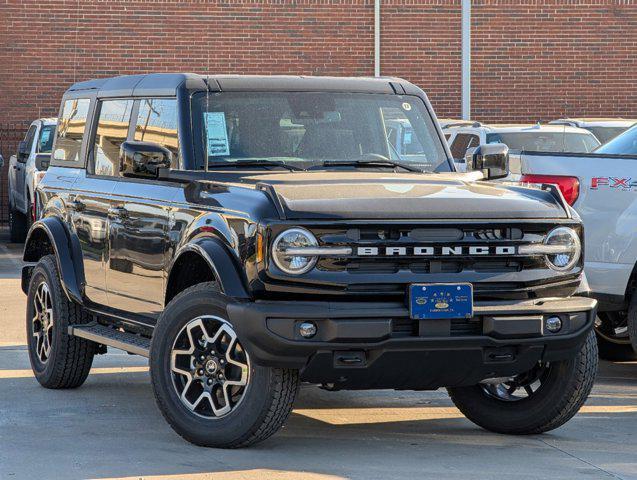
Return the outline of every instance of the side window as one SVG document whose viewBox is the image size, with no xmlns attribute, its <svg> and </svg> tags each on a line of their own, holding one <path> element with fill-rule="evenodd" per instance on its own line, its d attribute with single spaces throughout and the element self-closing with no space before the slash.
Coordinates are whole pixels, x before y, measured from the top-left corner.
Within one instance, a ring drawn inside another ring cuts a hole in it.
<svg viewBox="0 0 637 480">
<path fill-rule="evenodd" d="M 471 135 L 471 138 L 467 147 L 467 149 L 471 148 L 475 148 L 479 146 L 480 144 L 480 140 L 478 136 L 476 135 Z"/>
<path fill-rule="evenodd" d="M 80 163 L 80 151 L 88 113 L 90 104 L 90 99 L 71 99 L 64 103 L 63 110 L 58 121 L 57 134 L 55 142 L 55 149 L 52 160 L 54 164 L 68 165 L 70 163 Z"/>
<path fill-rule="evenodd" d="M 451 146 L 450 147 L 453 159 L 463 159 L 468 148 L 475 147 L 479 146 L 479 138 L 477 135 L 462 133 L 456 136 Z"/>
<path fill-rule="evenodd" d="M 37 151 L 39 153 L 50 153 L 52 149 L 53 139 L 54 139 L 55 125 L 46 125 L 41 128 Z"/>
<path fill-rule="evenodd" d="M 31 152 L 35 136 L 36 126 L 32 125 L 27 132 L 27 133 L 24 140 L 27 146 L 27 151 Z"/>
<path fill-rule="evenodd" d="M 97 175 L 114 176 L 119 175 L 119 154 L 120 146 L 127 138 L 133 104 L 133 100 L 109 100 L 101 102 L 99 112 L 98 122 L 95 137 L 93 151 L 94 164 L 93 167 L 93 173 Z"/>
<path fill-rule="evenodd" d="M 172 164 L 173 168 L 177 168 L 179 164 L 178 123 L 177 110 L 177 103 L 176 99 L 141 99 L 135 129 L 134 140 L 155 143 L 167 148 L 173 155 Z"/>
</svg>

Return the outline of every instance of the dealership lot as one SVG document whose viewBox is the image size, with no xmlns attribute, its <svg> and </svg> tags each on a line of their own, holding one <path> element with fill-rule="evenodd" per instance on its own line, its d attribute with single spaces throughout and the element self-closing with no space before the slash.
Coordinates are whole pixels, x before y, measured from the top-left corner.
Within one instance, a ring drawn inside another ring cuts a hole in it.
<svg viewBox="0 0 637 480">
<path fill-rule="evenodd" d="M 590 478 L 637 478 L 637 362 L 612 364 L 602 361 L 595 388 L 582 412 L 562 428 L 541 436 L 511 437 L 481 431 L 458 413 L 444 392 L 326 392 L 314 387 L 304 387 L 284 430 L 271 439 L 248 450 L 218 450 L 195 447 L 180 439 L 161 418 L 154 404 L 145 359 L 114 350 L 106 356 L 98 356 L 86 385 L 74 391 L 43 390 L 31 376 L 23 330 L 25 298 L 19 287 L 20 245 L 8 244 L 5 231 L 0 238 L 0 418 L 0 478 L 114 478 L 131 477 L 243 479 L 252 478 L 379 478 L 396 477 L 493 478 L 573 478 L 582 474 Z"/>
</svg>

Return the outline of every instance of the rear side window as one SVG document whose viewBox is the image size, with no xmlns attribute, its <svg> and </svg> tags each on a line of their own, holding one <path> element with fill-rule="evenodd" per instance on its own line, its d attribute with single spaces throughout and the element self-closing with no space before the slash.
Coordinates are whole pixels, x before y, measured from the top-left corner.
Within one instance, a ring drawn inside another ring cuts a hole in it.
<svg viewBox="0 0 637 480">
<path fill-rule="evenodd" d="M 52 149 L 53 139 L 54 139 L 55 127 L 54 125 L 46 125 L 42 127 L 40 132 L 40 136 L 38 144 L 38 153 L 50 153 Z"/>
<path fill-rule="evenodd" d="M 144 99 L 140 101 L 134 136 L 134 140 L 159 144 L 172 152 L 172 164 L 173 168 L 178 168 L 179 162 L 179 154 L 177 104 L 176 99 Z"/>
<path fill-rule="evenodd" d="M 52 164 L 63 166 L 73 166 L 80 163 L 80 152 L 90 104 L 90 99 L 72 99 L 65 101 L 62 112 L 58 121 L 57 133 Z"/>
<path fill-rule="evenodd" d="M 454 159 L 463 159 L 468 148 L 471 148 L 479 146 L 479 138 L 477 135 L 467 134 L 458 134 L 454 140 L 451 146 L 451 152 Z"/>
<path fill-rule="evenodd" d="M 94 164 L 93 169 L 93 173 L 97 175 L 116 176 L 119 174 L 119 156 L 120 146 L 127 138 L 133 104 L 133 100 L 109 100 L 101 102 L 98 121 L 93 148 Z"/>
</svg>

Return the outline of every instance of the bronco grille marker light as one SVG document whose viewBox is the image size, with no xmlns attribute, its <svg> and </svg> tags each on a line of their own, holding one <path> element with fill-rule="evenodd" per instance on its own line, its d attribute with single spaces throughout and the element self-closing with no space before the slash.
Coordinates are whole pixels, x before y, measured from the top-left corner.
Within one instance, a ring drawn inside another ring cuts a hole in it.
<svg viewBox="0 0 637 480">
<path fill-rule="evenodd" d="M 578 199 L 580 183 L 577 177 L 568 176 L 548 175 L 525 174 L 520 177 L 520 183 L 545 184 L 552 184 L 557 185 L 567 203 L 572 206 L 576 201 Z"/>
</svg>

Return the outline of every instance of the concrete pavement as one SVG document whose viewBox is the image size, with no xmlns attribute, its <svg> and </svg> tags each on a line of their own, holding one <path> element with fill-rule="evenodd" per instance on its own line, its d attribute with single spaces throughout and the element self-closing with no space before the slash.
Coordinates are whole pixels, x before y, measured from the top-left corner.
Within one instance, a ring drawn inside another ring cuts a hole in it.
<svg viewBox="0 0 637 480">
<path fill-rule="evenodd" d="M 515 437 L 486 433 L 462 417 L 443 392 L 327 392 L 311 386 L 303 388 L 292 415 L 283 431 L 261 444 L 245 450 L 219 450 L 196 447 L 185 442 L 170 429 L 155 406 L 144 359 L 116 351 L 96 358 L 91 375 L 83 387 L 70 391 L 44 390 L 32 376 L 25 346 L 24 297 L 19 287 L 19 256 L 22 248 L 0 240 L 0 479 L 158 478 L 229 479 L 341 479 L 433 478 L 472 479 L 516 478 L 520 479 L 637 478 L 637 362 L 618 364 L 602 363 L 595 389 L 581 413 L 559 430 L 539 436 Z"/>
</svg>

